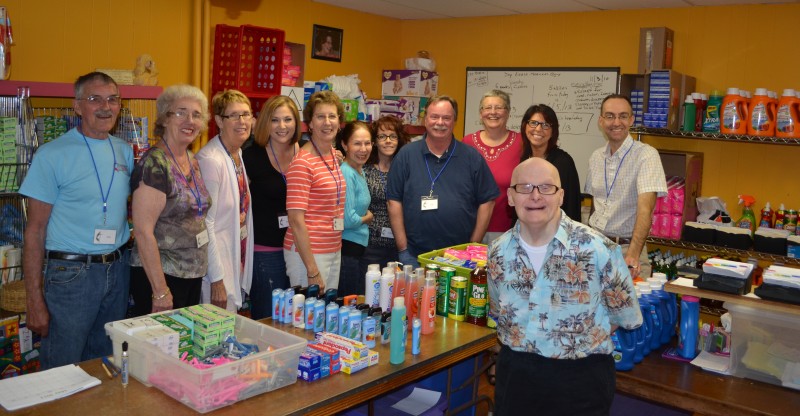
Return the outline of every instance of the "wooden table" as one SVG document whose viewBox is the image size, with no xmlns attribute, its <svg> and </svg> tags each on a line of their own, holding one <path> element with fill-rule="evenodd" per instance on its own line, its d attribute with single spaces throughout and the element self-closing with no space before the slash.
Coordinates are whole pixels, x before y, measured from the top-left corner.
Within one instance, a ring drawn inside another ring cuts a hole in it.
<svg viewBox="0 0 800 416">
<path fill-rule="evenodd" d="M 340 374 L 309 383 L 299 379 L 295 384 L 245 400 L 210 413 L 217 415 L 328 415 L 345 410 L 481 353 L 496 344 L 496 332 L 490 329 L 448 319 L 436 317 L 436 333 L 421 337 L 421 354 L 416 356 L 410 354 L 410 336 L 407 346 L 405 363 L 398 365 L 389 364 L 389 344 L 374 347 L 380 354 L 380 363 L 352 375 Z M 106 376 L 98 359 L 81 363 L 80 367 L 102 381 L 102 385 L 60 400 L 17 411 L 13 415 L 55 415 L 60 414 L 93 415 L 97 414 L 110 415 L 143 416 L 196 414 L 193 410 L 155 388 L 148 388 L 132 377 L 128 387 L 122 388 L 119 377 L 112 380 Z M 309 332 L 278 324 L 274 326 L 296 335 L 310 338 L 314 336 Z M 264 320 L 265 324 L 272 325 L 271 320 Z"/>
<path fill-rule="evenodd" d="M 689 363 L 661 358 L 662 349 L 653 352 L 631 370 L 617 372 L 617 391 L 626 394 L 674 407 L 699 413 L 706 416 L 756 415 L 795 416 L 800 414 L 800 391 L 790 389 L 753 380 L 718 374 L 703 370 Z"/>
</svg>

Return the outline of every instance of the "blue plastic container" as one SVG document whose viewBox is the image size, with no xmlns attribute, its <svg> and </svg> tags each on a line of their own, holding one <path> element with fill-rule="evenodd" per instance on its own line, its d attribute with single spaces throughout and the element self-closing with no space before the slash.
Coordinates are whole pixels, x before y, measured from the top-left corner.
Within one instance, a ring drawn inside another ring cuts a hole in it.
<svg viewBox="0 0 800 416">
<path fill-rule="evenodd" d="M 681 302 L 681 320 L 678 353 L 681 357 L 688 359 L 694 359 L 697 354 L 697 344 L 699 317 L 699 298 L 683 294 Z"/>
<path fill-rule="evenodd" d="M 619 328 L 611 336 L 615 349 L 611 356 L 614 358 L 616 371 L 626 371 L 631 370 L 634 366 L 634 357 L 636 349 L 635 332 L 625 329 Z"/>
</svg>

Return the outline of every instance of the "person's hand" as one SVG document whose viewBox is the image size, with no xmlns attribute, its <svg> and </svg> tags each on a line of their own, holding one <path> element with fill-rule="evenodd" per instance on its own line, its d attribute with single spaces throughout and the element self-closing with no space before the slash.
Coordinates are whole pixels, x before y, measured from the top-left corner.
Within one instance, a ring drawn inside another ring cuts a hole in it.
<svg viewBox="0 0 800 416">
<path fill-rule="evenodd" d="M 640 272 L 640 265 L 638 257 L 626 256 L 625 258 L 625 262 L 628 266 L 628 269 L 630 273 L 632 278 L 634 278 L 638 276 Z"/>
<path fill-rule="evenodd" d="M 151 313 L 154 313 L 173 309 L 173 297 L 170 291 L 168 289 L 162 298 L 162 295 L 153 295 Z"/>
<path fill-rule="evenodd" d="M 416 269 L 419 265 L 416 259 L 407 248 L 398 252 L 398 261 L 404 265 L 413 265 Z"/>
<path fill-rule="evenodd" d="M 307 286 L 309 286 L 313 284 L 315 284 L 319 285 L 319 294 L 323 294 L 325 290 L 325 281 L 321 271 L 317 271 L 316 275 L 312 275 L 308 277 L 308 281 Z"/>
<path fill-rule="evenodd" d="M 227 292 L 226 292 L 223 280 L 219 280 L 219 281 L 211 283 L 211 304 L 212 304 L 223 309 L 227 309 Z"/>
<path fill-rule="evenodd" d="M 373 213 L 369 210 L 367 210 L 366 214 L 362 218 L 362 223 L 367 224 L 371 224 L 374 218 L 374 217 Z"/>
<path fill-rule="evenodd" d="M 345 158 L 344 154 L 339 150 L 334 148 L 333 151 L 335 156 L 339 163 L 340 164 L 344 162 Z"/>
<path fill-rule="evenodd" d="M 27 328 L 43 337 L 47 336 L 49 332 L 49 311 L 43 299 L 39 302 L 32 302 L 29 296 L 27 304 L 27 311 L 26 324 Z"/>
</svg>

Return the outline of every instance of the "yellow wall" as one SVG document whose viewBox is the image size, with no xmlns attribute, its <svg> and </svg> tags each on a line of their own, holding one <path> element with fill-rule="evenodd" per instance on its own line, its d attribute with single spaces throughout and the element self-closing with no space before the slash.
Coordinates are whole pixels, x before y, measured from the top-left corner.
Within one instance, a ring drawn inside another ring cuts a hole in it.
<svg viewBox="0 0 800 416">
<path fill-rule="evenodd" d="M 797 40 L 797 22 L 800 17 L 800 4 L 787 4 L 614 11 L 415 21 L 403 21 L 400 51 L 403 56 L 410 56 L 419 49 L 427 49 L 437 61 L 440 78 L 439 91 L 463 101 L 465 94 L 465 67 L 473 66 L 563 67 L 568 66 L 620 67 L 622 73 L 637 73 L 639 27 L 665 26 L 675 30 L 674 69 L 697 78 L 697 91 L 704 92 L 736 86 L 753 91 L 757 87 L 765 87 L 780 92 L 785 88 L 800 89 L 800 44 Z M 747 193 L 755 196 L 757 211 L 769 200 L 775 208 L 781 201 L 789 208 L 800 209 L 800 181 L 796 181 L 792 168 L 800 163 L 800 147 L 655 138 L 647 137 L 645 141 L 659 148 L 703 152 L 705 161 L 702 188 L 703 196 L 719 196 L 726 201 L 732 216 L 738 219 L 737 194 Z"/>
<path fill-rule="evenodd" d="M 800 14 L 800 4 L 710 7 L 548 14 L 481 18 L 404 21 L 372 15 L 303 0 L 136 0 L 6 0 L 17 44 L 12 47 L 12 80 L 71 82 L 78 75 L 96 68 L 132 68 L 138 54 L 151 53 L 159 68 L 161 86 L 182 82 L 208 83 L 208 72 L 197 81 L 195 71 L 203 57 L 202 37 L 213 40 L 213 26 L 218 23 L 233 25 L 247 24 L 284 29 L 287 41 L 306 44 L 306 79 L 315 80 L 330 75 L 359 74 L 368 97 L 380 96 L 380 70 L 401 67 L 403 59 L 425 48 L 438 63 L 440 90 L 463 102 L 466 66 L 619 66 L 624 74 L 637 72 L 639 27 L 666 26 L 675 31 L 674 70 L 697 77 L 697 90 L 703 92 L 735 86 L 751 90 L 762 86 L 779 92 L 784 88 L 800 88 L 796 67 L 800 67 L 800 47 L 795 30 Z M 733 216 L 738 216 L 736 193 L 751 193 L 756 197 L 758 210 L 767 200 L 800 209 L 800 196 L 790 168 L 800 160 L 800 147 L 646 138 L 655 147 L 704 152 L 705 156 L 703 195 L 717 195 L 727 201 Z M 312 28 L 314 23 L 345 29 L 342 63 L 310 59 Z"/>
</svg>

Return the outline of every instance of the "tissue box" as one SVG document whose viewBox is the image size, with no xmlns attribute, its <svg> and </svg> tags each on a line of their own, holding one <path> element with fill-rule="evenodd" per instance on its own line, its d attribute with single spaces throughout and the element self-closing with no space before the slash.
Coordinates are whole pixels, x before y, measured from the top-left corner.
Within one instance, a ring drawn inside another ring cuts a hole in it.
<svg viewBox="0 0 800 416">
<path fill-rule="evenodd" d="M 382 70 L 382 90 L 381 94 L 384 96 L 421 96 L 428 97 L 438 95 L 438 84 L 439 78 L 438 73 L 419 70 Z"/>
<path fill-rule="evenodd" d="M 794 258 L 800 258 L 800 236 L 789 236 L 787 239 L 787 257 Z"/>
<path fill-rule="evenodd" d="M 780 380 L 792 367 L 800 362 L 800 332 L 796 329 L 800 327 L 800 315 L 783 313 L 754 308 L 742 305 L 727 302 L 723 305 L 730 313 L 732 317 L 731 350 L 731 372 L 736 376 L 797 389 L 799 375 L 795 375 L 794 383 Z"/>
<path fill-rule="evenodd" d="M 713 225 L 696 222 L 686 222 L 683 227 L 682 238 L 684 241 L 704 244 L 713 245 L 716 239 L 716 231 L 717 227 Z"/>
<path fill-rule="evenodd" d="M 715 244 L 720 246 L 725 247 L 743 250 L 748 250 L 752 245 L 752 237 L 749 229 L 745 229 L 734 227 L 718 227 L 716 231 L 715 240 Z"/>
<path fill-rule="evenodd" d="M 759 228 L 754 235 L 754 250 L 761 252 L 782 255 L 787 252 L 787 237 L 791 234 L 785 230 L 778 230 L 766 228 Z"/>
</svg>

